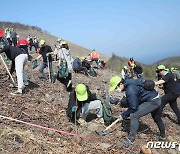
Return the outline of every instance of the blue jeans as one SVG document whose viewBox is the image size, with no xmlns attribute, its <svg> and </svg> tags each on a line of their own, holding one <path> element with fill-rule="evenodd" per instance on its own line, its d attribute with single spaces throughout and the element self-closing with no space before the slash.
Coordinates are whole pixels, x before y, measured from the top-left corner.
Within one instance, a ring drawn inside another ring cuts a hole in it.
<svg viewBox="0 0 180 154">
<path fill-rule="evenodd" d="M 48 63 L 46 62 L 42 62 L 41 66 L 39 70 L 44 78 L 47 80 L 48 80 L 48 78 L 46 74 L 45 75 L 44 70 L 47 66 L 48 68 Z M 52 66 L 52 62 L 49 62 L 49 67 L 50 71 L 51 81 L 54 82 L 54 74 Z"/>
</svg>

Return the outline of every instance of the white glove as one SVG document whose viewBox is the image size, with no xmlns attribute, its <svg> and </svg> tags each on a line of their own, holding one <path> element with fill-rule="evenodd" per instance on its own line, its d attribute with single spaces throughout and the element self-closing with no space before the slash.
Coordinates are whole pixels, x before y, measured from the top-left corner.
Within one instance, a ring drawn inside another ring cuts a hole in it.
<svg viewBox="0 0 180 154">
<path fill-rule="evenodd" d="M 51 53 L 47 53 L 46 56 L 49 56 L 50 54 Z"/>
<path fill-rule="evenodd" d="M 122 121 L 123 119 L 124 118 L 120 115 L 119 117 L 119 121 Z"/>
</svg>

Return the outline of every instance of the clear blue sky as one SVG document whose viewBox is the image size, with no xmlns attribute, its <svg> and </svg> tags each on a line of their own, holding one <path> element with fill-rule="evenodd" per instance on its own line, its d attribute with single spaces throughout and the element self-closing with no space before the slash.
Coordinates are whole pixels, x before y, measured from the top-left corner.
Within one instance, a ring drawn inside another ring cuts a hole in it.
<svg viewBox="0 0 180 154">
<path fill-rule="evenodd" d="M 98 51 L 107 55 L 111 55 L 114 53 L 120 56 L 128 57 L 133 57 L 137 60 L 144 63 L 151 63 L 157 60 L 171 56 L 180 56 L 180 0 L 89 0 L 91 1 L 83 0 L 38 0 L 31 0 L 27 1 L 21 0 L 11 1 L 13 0 L 1 0 L 1 11 L 0 20 L 5 21 L 19 22 L 25 24 L 37 26 L 49 32 L 54 35 L 85 47 L 89 49 L 95 49 Z"/>
</svg>

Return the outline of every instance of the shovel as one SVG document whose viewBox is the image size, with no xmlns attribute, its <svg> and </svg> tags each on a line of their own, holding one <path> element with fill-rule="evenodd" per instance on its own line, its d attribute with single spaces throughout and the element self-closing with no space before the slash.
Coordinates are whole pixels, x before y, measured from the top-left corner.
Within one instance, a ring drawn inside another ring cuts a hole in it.
<svg viewBox="0 0 180 154">
<path fill-rule="evenodd" d="M 51 82 L 51 81 L 50 68 L 49 58 L 47 57 L 48 70 L 49 78 L 49 82 Z"/>
<path fill-rule="evenodd" d="M 104 136 L 105 135 L 107 130 L 113 126 L 118 122 L 120 121 L 118 117 L 117 121 L 116 119 L 112 124 L 107 127 L 105 127 L 107 128 L 102 131 L 98 132 L 95 132 L 100 136 Z"/>
</svg>

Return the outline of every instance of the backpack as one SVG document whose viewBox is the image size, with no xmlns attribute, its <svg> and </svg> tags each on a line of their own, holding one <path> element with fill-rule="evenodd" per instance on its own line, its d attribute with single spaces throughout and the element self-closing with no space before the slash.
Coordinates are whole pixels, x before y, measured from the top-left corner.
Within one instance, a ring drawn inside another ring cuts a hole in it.
<svg viewBox="0 0 180 154">
<path fill-rule="evenodd" d="M 90 76 L 95 77 L 97 77 L 97 74 L 93 68 L 92 67 L 88 70 L 90 71 L 88 72 Z"/>
<path fill-rule="evenodd" d="M 67 78 L 69 74 L 68 64 L 67 64 L 66 60 L 62 60 L 60 63 L 59 69 L 57 75 L 59 78 Z"/>
<path fill-rule="evenodd" d="M 101 101 L 103 109 L 102 111 L 103 113 L 103 117 L 105 124 L 109 124 L 108 125 L 112 123 L 114 119 L 113 116 L 110 103 L 108 99 L 102 99 Z"/>
<path fill-rule="evenodd" d="M 148 79 L 144 81 L 143 84 L 143 88 L 148 91 L 153 91 L 155 87 L 155 84 L 153 80 Z"/>
</svg>

